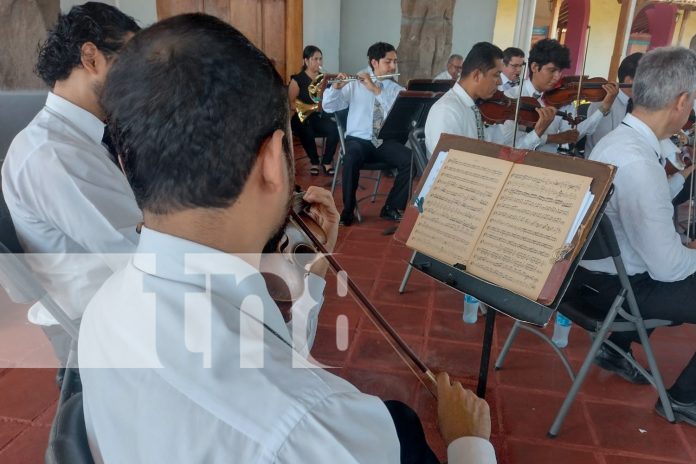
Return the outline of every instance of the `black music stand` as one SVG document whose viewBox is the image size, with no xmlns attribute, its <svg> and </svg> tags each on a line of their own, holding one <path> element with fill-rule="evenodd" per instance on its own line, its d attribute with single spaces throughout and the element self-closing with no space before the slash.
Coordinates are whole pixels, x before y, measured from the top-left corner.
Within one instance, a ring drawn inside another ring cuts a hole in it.
<svg viewBox="0 0 696 464">
<path fill-rule="evenodd" d="M 609 199 L 613 191 L 613 188 L 606 196 L 598 211 L 587 237 L 575 259 L 572 263 L 553 302 L 548 306 L 529 299 L 499 286 L 495 285 L 419 252 L 415 253 L 410 264 L 416 269 L 437 280 L 463 293 L 471 295 L 487 304 L 489 308 L 486 314 L 486 318 L 477 389 L 477 396 L 484 399 L 486 390 L 493 333 L 495 323 L 496 313 L 500 312 L 515 319 L 542 327 L 546 326 L 561 302 L 570 284 L 576 269 L 592 239 L 600 223 Z"/>
<path fill-rule="evenodd" d="M 438 80 L 428 79 L 410 79 L 407 84 L 407 90 L 412 91 L 446 92 L 452 88 L 456 81 L 453 79 Z"/>
<path fill-rule="evenodd" d="M 414 128 L 423 127 L 431 107 L 439 98 L 443 94 L 427 91 L 411 91 L 407 90 L 399 93 L 377 137 L 378 139 L 387 140 L 395 140 L 402 144 L 406 142 L 410 133 Z"/>
</svg>

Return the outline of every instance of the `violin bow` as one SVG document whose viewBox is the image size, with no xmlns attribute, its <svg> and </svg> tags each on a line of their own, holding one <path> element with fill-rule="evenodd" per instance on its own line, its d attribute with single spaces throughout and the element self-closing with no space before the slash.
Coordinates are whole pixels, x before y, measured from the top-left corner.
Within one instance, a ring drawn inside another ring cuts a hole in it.
<svg viewBox="0 0 696 464">
<path fill-rule="evenodd" d="M 525 78 L 527 66 L 527 62 L 524 61 L 522 71 L 521 69 L 519 88 L 516 106 L 515 110 L 514 127 L 513 135 L 512 148 L 514 149 L 516 145 L 517 134 L 518 130 L 518 125 L 520 105 Z"/>
<path fill-rule="evenodd" d="M 585 45 L 585 49 L 583 59 L 583 63 L 578 84 L 578 88 L 575 103 L 575 123 L 573 126 L 573 130 L 578 126 L 577 122 L 579 115 L 579 104 L 582 90 L 582 86 L 583 82 L 587 59 L 591 26 L 588 25 L 586 29 L 587 31 Z M 577 147 L 576 143 L 570 144 L 570 152 L 573 153 L 575 152 Z"/>
<path fill-rule="evenodd" d="M 694 203 L 693 199 L 694 191 L 694 174 L 692 171 L 690 182 L 689 205 L 688 211 L 687 228 L 687 238 L 690 243 L 692 239 L 691 235 L 692 231 L 691 223 L 693 216 Z M 696 139 L 692 146 L 692 163 L 694 162 L 694 158 L 696 158 Z"/>
<path fill-rule="evenodd" d="M 415 365 L 436 387 L 437 383 L 435 376 L 429 368 L 418 357 L 406 343 L 389 324 L 384 317 L 374 306 L 349 276 L 345 275 L 345 281 L 348 288 L 360 303 L 362 308 L 366 314 L 372 321 L 398 355 L 412 372 L 431 394 L 435 396 L 432 390 L 425 384 L 421 375 L 416 372 L 413 367 Z M 334 272 L 339 273 L 343 268 L 337 261 L 326 249 L 322 243 L 317 239 L 298 214 L 292 208 L 290 213 L 303 231 L 310 239 L 315 247 L 320 252 L 330 265 Z"/>
</svg>

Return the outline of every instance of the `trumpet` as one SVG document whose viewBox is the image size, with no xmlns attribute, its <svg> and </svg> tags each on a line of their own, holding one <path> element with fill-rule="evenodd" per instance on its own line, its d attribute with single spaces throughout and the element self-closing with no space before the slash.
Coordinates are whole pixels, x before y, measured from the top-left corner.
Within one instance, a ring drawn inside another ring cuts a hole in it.
<svg viewBox="0 0 696 464">
<path fill-rule="evenodd" d="M 343 78 L 336 78 L 328 79 L 327 85 L 331 85 L 335 83 L 339 83 L 355 81 L 360 81 L 364 79 L 357 75 L 348 75 Z M 394 73 L 392 74 L 387 74 L 380 76 L 369 76 L 371 80 L 380 80 L 389 78 L 398 77 L 401 73 Z"/>
</svg>

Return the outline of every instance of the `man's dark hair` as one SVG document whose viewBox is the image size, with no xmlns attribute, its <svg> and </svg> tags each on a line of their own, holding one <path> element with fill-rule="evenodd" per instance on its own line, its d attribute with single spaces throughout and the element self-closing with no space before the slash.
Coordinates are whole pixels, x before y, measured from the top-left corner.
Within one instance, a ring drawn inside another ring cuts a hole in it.
<svg viewBox="0 0 696 464">
<path fill-rule="evenodd" d="M 496 60 L 503 58 L 503 53 L 500 48 L 495 45 L 488 42 L 479 42 L 474 45 L 467 55 L 463 63 L 461 76 L 464 77 L 469 75 L 477 69 L 484 73 L 488 71 L 496 66 Z"/>
<path fill-rule="evenodd" d="M 634 78 L 637 70 L 638 64 L 644 53 L 636 52 L 630 55 L 629 55 L 623 59 L 618 69 L 618 73 L 619 83 L 623 83 L 626 77 Z"/>
<path fill-rule="evenodd" d="M 524 59 L 525 55 L 524 51 L 518 48 L 514 47 L 507 47 L 503 52 L 503 64 L 508 65 L 513 57 L 519 57 Z"/>
<path fill-rule="evenodd" d="M 96 2 L 88 2 L 84 4 L 72 7 L 67 14 L 59 14 L 57 22 L 49 32 L 46 40 L 38 47 L 38 57 L 35 72 L 49 87 L 53 87 L 55 82 L 68 78 L 73 69 L 81 63 L 81 48 L 85 42 L 92 42 L 106 57 L 111 57 L 124 46 L 126 34 L 138 32 L 140 28 L 133 19 L 116 8 L 112 6 Z"/>
<path fill-rule="evenodd" d="M 387 52 L 388 53 L 396 50 L 394 46 L 388 43 L 382 42 L 377 42 L 369 47 L 367 53 L 368 61 L 371 67 L 374 71 L 374 67 L 372 65 L 372 61 L 373 59 L 378 61 L 386 56 Z"/>
<path fill-rule="evenodd" d="M 540 68 L 549 63 L 552 63 L 562 70 L 570 67 L 570 50 L 555 39 L 542 39 L 537 42 L 530 51 L 528 60 L 529 64 L 529 69 L 530 75 L 534 73 L 531 69 L 531 63 L 537 63 L 538 67 Z"/>
<path fill-rule="evenodd" d="M 215 17 L 203 14 L 184 14 L 158 22 L 136 35 L 120 53 L 107 78 L 102 99 L 117 150 L 123 159 L 126 173 L 140 208 L 156 214 L 166 214 L 190 208 L 226 208 L 234 202 L 241 192 L 255 163 L 261 144 L 277 130 L 287 131 L 289 118 L 286 86 L 268 58 L 235 28 Z M 285 137 L 284 148 L 289 158 L 289 146 Z"/>
</svg>

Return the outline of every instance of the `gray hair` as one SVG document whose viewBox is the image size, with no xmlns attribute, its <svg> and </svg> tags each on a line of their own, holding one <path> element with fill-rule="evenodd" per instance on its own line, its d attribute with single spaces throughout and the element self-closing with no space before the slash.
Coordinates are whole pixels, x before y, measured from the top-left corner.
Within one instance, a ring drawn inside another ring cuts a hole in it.
<svg viewBox="0 0 696 464">
<path fill-rule="evenodd" d="M 449 58 L 447 62 L 447 64 L 451 64 L 454 60 L 464 60 L 463 56 L 458 54 L 452 54 Z"/>
<path fill-rule="evenodd" d="M 693 94 L 696 90 L 696 52 L 682 47 L 664 47 L 652 50 L 643 56 L 639 62 L 632 88 L 634 104 L 650 110 L 658 110 L 666 107 L 683 93 Z"/>
</svg>

